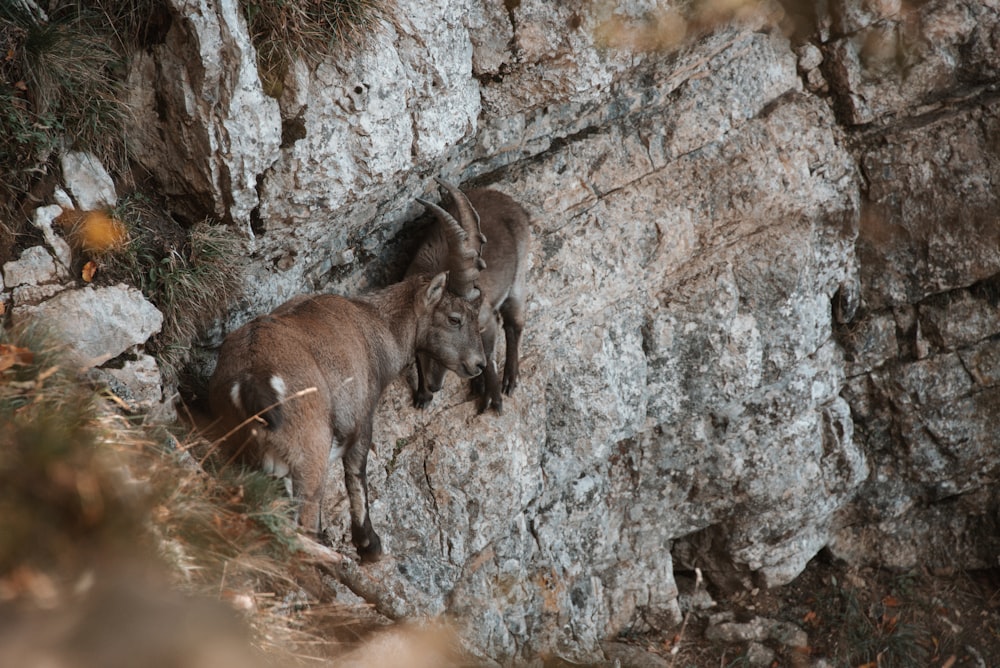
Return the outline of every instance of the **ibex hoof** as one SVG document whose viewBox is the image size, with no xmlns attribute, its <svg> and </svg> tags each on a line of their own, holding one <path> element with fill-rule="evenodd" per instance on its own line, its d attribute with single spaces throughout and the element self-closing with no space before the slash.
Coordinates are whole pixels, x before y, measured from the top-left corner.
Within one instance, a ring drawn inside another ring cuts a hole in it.
<svg viewBox="0 0 1000 668">
<path fill-rule="evenodd" d="M 509 379 L 505 378 L 503 384 L 502 393 L 507 396 L 511 396 L 517 386 L 517 379 L 513 378 Z"/>
<path fill-rule="evenodd" d="M 413 396 L 413 403 L 416 408 L 423 409 L 427 407 L 431 402 L 433 398 L 433 393 L 429 392 L 416 392 Z"/>
<path fill-rule="evenodd" d="M 481 401 L 478 413 L 481 414 L 492 408 L 498 415 L 502 415 L 503 411 L 503 401 L 498 397 L 491 398 L 487 397 Z"/>
<path fill-rule="evenodd" d="M 373 563 L 379 561 L 383 554 L 381 542 L 377 535 L 373 534 L 366 547 L 356 546 L 361 563 Z"/>
</svg>

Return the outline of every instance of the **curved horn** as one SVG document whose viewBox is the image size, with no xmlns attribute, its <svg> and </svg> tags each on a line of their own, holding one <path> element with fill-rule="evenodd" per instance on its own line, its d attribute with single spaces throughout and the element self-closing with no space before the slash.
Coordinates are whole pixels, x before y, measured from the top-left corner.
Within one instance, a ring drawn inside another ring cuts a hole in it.
<svg viewBox="0 0 1000 668">
<path fill-rule="evenodd" d="M 459 188 L 435 176 L 435 181 L 450 194 L 458 211 L 460 223 L 469 235 L 470 240 L 474 240 L 479 243 L 468 242 L 470 246 L 474 249 L 478 256 L 476 262 L 477 266 L 481 271 L 487 267 L 482 257 L 482 247 L 488 240 L 481 230 L 480 216 L 467 197 Z"/>
<path fill-rule="evenodd" d="M 485 244 L 485 239 L 481 232 L 479 215 L 466 196 L 459 188 L 439 178 L 435 178 L 435 181 L 449 193 L 453 199 L 458 210 L 460 222 L 470 237 L 479 237 Z"/>
<path fill-rule="evenodd" d="M 448 287 L 451 292 L 466 299 L 475 299 L 479 294 L 479 289 L 474 285 L 480 271 L 485 265 L 478 253 L 470 247 L 468 233 L 453 216 L 436 204 L 420 198 L 414 199 L 435 214 L 442 226 L 449 248 L 446 265 L 449 274 Z"/>
</svg>

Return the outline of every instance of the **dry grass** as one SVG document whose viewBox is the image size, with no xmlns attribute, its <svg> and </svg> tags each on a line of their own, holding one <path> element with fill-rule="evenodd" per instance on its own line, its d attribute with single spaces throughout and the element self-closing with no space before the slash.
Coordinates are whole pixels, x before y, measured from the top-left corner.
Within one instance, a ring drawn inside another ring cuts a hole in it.
<svg viewBox="0 0 1000 668">
<path fill-rule="evenodd" d="M 286 0 L 279 2 L 260 0 L 240 0 L 252 40 L 257 51 L 258 71 L 266 94 L 276 98 L 280 96 L 284 79 L 290 64 L 295 58 L 303 58 L 314 64 L 327 55 L 334 54 L 350 55 L 354 53 L 379 31 L 383 21 L 392 22 L 395 8 L 393 0 Z"/>
<path fill-rule="evenodd" d="M 263 656 L 286 665 L 299 660 L 304 648 L 315 658 L 329 642 L 312 631 L 316 616 L 334 617 L 334 608 L 320 605 L 293 580 L 297 568 L 307 568 L 297 552 L 297 536 L 287 500 L 275 480 L 236 470 L 207 475 L 186 450 L 206 446 L 195 434 L 187 436 L 183 447 L 165 429 L 135 424 L 109 409 L 109 403 L 80 381 L 71 357 L 48 343 L 43 331 L 0 331 L 0 498 L 0 615 L 17 634 L 0 633 L 0 664 L 13 658 L 42 660 L 30 652 L 97 652 L 83 635 L 92 625 L 112 624 L 119 639 L 109 638 L 107 651 L 136 652 L 145 659 L 193 631 L 174 622 L 162 621 L 163 639 L 138 646 L 127 639 L 131 628 L 140 639 L 154 619 L 205 613 L 205 626 L 220 633 L 193 635 L 194 646 L 226 642 L 227 655 L 240 656 L 242 663 L 155 663 L 159 665 L 262 665 Z M 137 665 L 145 660 L 114 655 L 118 658 L 72 665 Z M 250 626 L 249 643 L 240 641 L 245 626 Z M 95 638 L 108 634 L 103 627 L 94 629 Z M 340 618 L 352 617 L 339 607 Z M 233 626 L 236 615 L 245 621 Z"/>
<path fill-rule="evenodd" d="M 124 126 L 129 113 L 124 85 L 128 59 L 146 40 L 155 15 L 164 11 L 162 0 L 55 0 L 45 3 L 0 2 L 0 232 L 3 239 L 13 239 L 26 223 L 19 214 L 19 204 L 32 201 L 31 187 L 53 170 L 52 155 L 62 146 L 93 152 L 112 172 L 126 169 L 127 149 Z M 0 260 L 5 259 L 14 248 L 0 248 Z M 30 10 L 44 5 L 45 12 Z"/>
</svg>

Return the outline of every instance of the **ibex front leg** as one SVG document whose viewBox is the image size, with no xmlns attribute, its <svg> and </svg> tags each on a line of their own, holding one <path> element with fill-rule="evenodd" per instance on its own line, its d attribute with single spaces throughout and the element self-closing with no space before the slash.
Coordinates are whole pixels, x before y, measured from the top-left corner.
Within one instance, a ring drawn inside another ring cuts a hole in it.
<svg viewBox="0 0 1000 668">
<path fill-rule="evenodd" d="M 517 386 L 519 378 L 519 346 L 524 324 L 524 317 L 521 306 L 520 299 L 515 299 L 513 294 L 502 307 L 501 312 L 503 319 L 506 344 L 506 352 L 504 374 L 502 388 L 503 394 L 510 396 Z"/>
<path fill-rule="evenodd" d="M 503 404 L 495 351 L 498 332 L 498 319 L 495 313 L 490 312 L 488 320 L 482 323 L 481 332 L 484 350 L 487 360 L 486 367 L 481 375 L 473 379 L 473 391 L 480 396 L 479 412 L 482 413 L 492 407 L 498 414 L 502 414 Z"/>
<path fill-rule="evenodd" d="M 380 538 L 373 529 L 369 514 L 369 505 L 366 469 L 368 453 L 371 445 L 371 427 L 369 426 L 348 448 L 343 458 L 346 484 L 350 507 L 352 540 L 363 562 L 375 561 L 381 556 L 382 550 Z"/>
</svg>

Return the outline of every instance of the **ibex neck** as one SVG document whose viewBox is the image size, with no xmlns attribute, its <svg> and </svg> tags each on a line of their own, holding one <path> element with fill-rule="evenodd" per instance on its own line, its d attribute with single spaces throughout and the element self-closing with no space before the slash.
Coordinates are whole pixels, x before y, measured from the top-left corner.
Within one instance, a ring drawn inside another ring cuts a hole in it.
<svg viewBox="0 0 1000 668">
<path fill-rule="evenodd" d="M 397 377 L 415 357 L 417 319 L 414 307 L 414 300 L 420 282 L 413 279 L 407 279 L 401 282 L 363 296 L 359 301 L 365 304 L 373 310 L 382 326 L 373 329 L 369 333 L 374 349 L 380 351 L 378 362 L 383 387 Z"/>
</svg>

